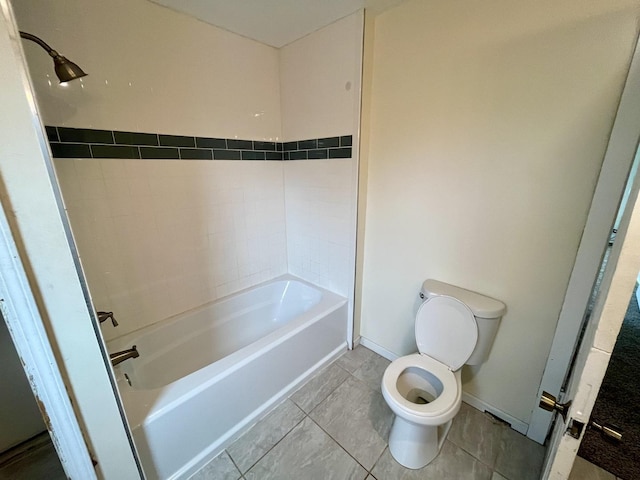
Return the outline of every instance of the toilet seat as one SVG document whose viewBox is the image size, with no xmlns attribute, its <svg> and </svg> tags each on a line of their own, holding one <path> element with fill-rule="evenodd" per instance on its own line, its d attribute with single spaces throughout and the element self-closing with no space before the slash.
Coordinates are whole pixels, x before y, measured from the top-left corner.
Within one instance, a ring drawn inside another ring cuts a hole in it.
<svg viewBox="0 0 640 480">
<path fill-rule="evenodd" d="M 388 404 L 395 414 L 415 423 L 426 425 L 439 425 L 451 419 L 458 412 L 461 401 L 461 380 L 459 371 L 454 372 L 446 365 L 427 355 L 418 353 L 402 357 L 392 362 L 385 371 L 382 382 L 382 392 Z M 442 384 L 442 393 L 434 400 L 427 404 L 416 404 L 406 399 L 397 389 L 397 382 L 401 374 L 407 369 L 412 367 L 424 370 L 435 376 Z"/>
</svg>

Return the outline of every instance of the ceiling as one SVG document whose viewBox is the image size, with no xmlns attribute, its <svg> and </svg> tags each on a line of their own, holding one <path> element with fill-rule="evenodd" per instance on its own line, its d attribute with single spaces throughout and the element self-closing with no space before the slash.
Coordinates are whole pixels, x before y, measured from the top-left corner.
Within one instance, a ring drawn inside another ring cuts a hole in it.
<svg viewBox="0 0 640 480">
<path fill-rule="evenodd" d="M 186 14 L 213 25 L 271 46 L 279 48 L 365 7 L 380 11 L 399 3 L 404 0 L 187 0 L 150 0 L 155 3 Z"/>
</svg>

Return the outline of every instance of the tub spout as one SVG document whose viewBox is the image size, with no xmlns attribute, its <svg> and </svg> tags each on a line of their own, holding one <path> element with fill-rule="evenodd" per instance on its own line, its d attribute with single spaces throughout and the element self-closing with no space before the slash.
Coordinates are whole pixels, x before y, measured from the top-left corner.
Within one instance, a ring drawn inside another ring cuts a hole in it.
<svg viewBox="0 0 640 480">
<path fill-rule="evenodd" d="M 139 353 L 135 344 L 132 348 L 118 352 L 112 353 L 109 356 L 113 366 L 115 366 L 124 361 L 130 358 L 139 358 Z"/>
</svg>

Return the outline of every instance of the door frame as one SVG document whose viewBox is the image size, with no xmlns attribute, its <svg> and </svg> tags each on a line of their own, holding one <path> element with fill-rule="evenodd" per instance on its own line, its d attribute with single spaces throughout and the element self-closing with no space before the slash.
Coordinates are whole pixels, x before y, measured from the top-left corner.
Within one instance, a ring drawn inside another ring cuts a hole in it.
<svg viewBox="0 0 640 480">
<path fill-rule="evenodd" d="M 59 457 L 69 478 L 81 480 L 96 478 L 139 478 L 143 476 L 124 414 L 81 267 L 56 179 L 43 125 L 40 119 L 28 73 L 21 40 L 9 0 L 0 0 L 0 62 L 4 67 L 0 75 L 0 104 L 4 108 L 0 120 L 0 198 L 2 202 L 0 221 L 0 307 Z"/>
<path fill-rule="evenodd" d="M 636 36 L 636 44 L 614 122 L 582 237 L 559 317 L 554 337 L 537 395 L 532 406 L 532 414 L 526 436 L 543 445 L 552 426 L 553 414 L 536 407 L 543 391 L 549 392 L 558 398 L 562 397 L 563 389 L 577 345 L 587 308 L 618 211 L 640 138 L 640 47 L 640 39 Z"/>
<path fill-rule="evenodd" d="M 593 320 L 589 323 L 577 352 L 575 364 L 570 376 L 562 403 L 571 400 L 565 420 L 557 417 L 550 440 L 546 455 L 542 479 L 563 480 L 569 477 L 578 450 L 585 433 L 613 351 L 630 302 L 640 269 L 640 205 L 638 201 L 638 192 L 640 188 L 640 176 L 636 175 L 632 184 L 631 194 L 623 215 L 617 237 L 611 252 L 611 260 L 607 264 L 596 303 L 593 310 Z M 584 426 L 577 436 L 570 435 L 567 430 L 573 420 L 581 422 Z"/>
<path fill-rule="evenodd" d="M 42 321 L 8 223 L 3 209 L 0 209 L 0 308 L 5 321 L 44 420 L 55 446 L 59 459 L 68 478 L 77 479 L 95 479 L 96 475 L 91 460 L 88 448 L 84 441 L 80 427 L 66 391 L 65 386 Z"/>
</svg>

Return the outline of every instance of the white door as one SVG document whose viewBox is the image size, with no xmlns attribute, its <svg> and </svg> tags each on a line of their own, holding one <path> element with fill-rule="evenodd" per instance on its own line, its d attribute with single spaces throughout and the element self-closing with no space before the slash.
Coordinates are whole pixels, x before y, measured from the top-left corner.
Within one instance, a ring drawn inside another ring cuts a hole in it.
<svg viewBox="0 0 640 480">
<path fill-rule="evenodd" d="M 544 390 L 557 397 L 561 396 L 582 327 L 587 307 L 625 188 L 626 183 L 637 148 L 640 137 L 640 49 L 637 44 L 618 110 L 583 234 L 559 318 L 554 338 L 537 397 L 534 405 L 527 436 L 541 444 L 545 441 L 552 424 L 553 417 L 550 413 L 537 408 L 538 401 Z"/>
<path fill-rule="evenodd" d="M 606 268 L 599 296 L 594 309 L 592 320 L 588 326 L 578 351 L 574 367 L 561 403 L 571 402 L 566 411 L 566 420 L 558 415 L 550 440 L 543 472 L 543 479 L 564 480 L 569 476 L 579 446 L 590 419 L 590 415 L 594 405 L 634 288 L 640 267 L 640 206 L 637 201 L 639 179 L 635 178 L 632 190 L 611 255 L 611 258 Z"/>
</svg>

